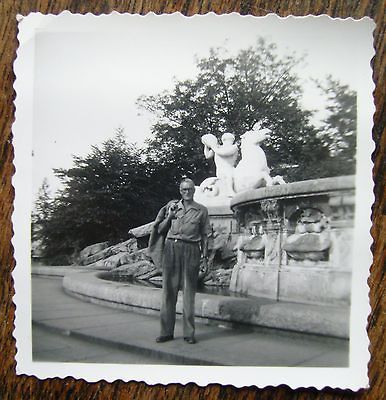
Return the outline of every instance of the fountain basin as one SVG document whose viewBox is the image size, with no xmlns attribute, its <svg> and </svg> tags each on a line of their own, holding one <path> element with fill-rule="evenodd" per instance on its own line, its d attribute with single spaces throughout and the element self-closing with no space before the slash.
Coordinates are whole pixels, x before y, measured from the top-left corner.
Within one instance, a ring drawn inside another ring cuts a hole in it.
<svg viewBox="0 0 386 400">
<path fill-rule="evenodd" d="M 289 302 L 277 302 L 266 298 L 236 297 L 197 293 L 195 311 L 196 317 L 210 323 L 218 323 L 232 327 L 238 324 L 272 328 L 344 338 L 348 338 L 349 328 L 345 316 L 349 311 L 348 307 L 343 306 L 335 307 L 322 307 L 315 305 L 302 305 Z M 111 307 L 149 314 L 159 313 L 161 303 L 162 289 L 154 287 L 137 286 L 133 284 L 109 281 L 100 278 L 101 272 L 73 272 L 65 275 L 63 279 L 63 287 L 68 294 L 73 295 L 87 301 Z M 182 294 L 179 293 L 177 305 L 177 314 L 182 315 Z"/>
</svg>

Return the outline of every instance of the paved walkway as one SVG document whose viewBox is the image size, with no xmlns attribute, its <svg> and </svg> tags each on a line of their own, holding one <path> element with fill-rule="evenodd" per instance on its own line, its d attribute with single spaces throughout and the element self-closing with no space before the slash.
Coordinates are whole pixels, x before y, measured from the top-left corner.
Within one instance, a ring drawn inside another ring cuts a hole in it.
<svg viewBox="0 0 386 400">
<path fill-rule="evenodd" d="M 75 337 L 72 335 L 67 336 L 50 330 L 40 326 L 34 325 L 32 329 L 33 351 L 33 357 L 35 361 L 60 362 L 104 363 L 125 364 L 169 364 L 171 363 L 155 357 L 128 351 L 123 351 L 115 346 L 103 344 L 84 338 Z"/>
<path fill-rule="evenodd" d="M 342 367 L 348 365 L 348 341 L 311 335 L 292 333 L 271 329 L 232 329 L 225 327 L 196 323 L 196 336 L 198 343 L 191 345 L 183 342 L 181 321 L 177 320 L 175 335 L 175 340 L 160 344 L 155 343 L 155 338 L 159 332 L 159 317 L 125 311 L 85 302 L 69 295 L 64 292 L 61 285 L 61 278 L 45 278 L 33 276 L 32 281 L 33 356 L 36 361 L 56 361 L 161 364 L 258 366 Z"/>
</svg>

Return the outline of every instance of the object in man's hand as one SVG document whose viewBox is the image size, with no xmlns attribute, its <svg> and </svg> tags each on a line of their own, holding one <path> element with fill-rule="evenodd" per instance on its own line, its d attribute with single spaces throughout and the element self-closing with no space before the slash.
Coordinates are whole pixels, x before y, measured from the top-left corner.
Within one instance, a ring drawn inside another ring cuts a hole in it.
<svg viewBox="0 0 386 400">
<path fill-rule="evenodd" d="M 175 212 L 177 209 L 178 208 L 177 203 L 174 203 L 169 206 L 167 214 L 171 216 L 173 218 L 175 218 Z"/>
</svg>

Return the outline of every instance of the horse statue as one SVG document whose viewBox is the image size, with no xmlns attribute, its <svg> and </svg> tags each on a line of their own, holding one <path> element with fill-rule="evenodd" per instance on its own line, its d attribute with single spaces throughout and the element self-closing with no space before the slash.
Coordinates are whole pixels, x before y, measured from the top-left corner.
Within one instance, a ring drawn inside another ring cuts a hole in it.
<svg viewBox="0 0 386 400">
<path fill-rule="evenodd" d="M 241 159 L 233 172 L 234 189 L 236 193 L 246 190 L 267 186 L 271 186 L 275 184 L 283 184 L 285 183 L 282 177 L 278 175 L 274 177 L 270 177 L 270 170 L 267 163 L 267 159 L 264 151 L 259 144 L 269 137 L 270 130 L 267 128 L 262 128 L 260 123 L 256 123 L 252 129 L 241 135 Z"/>
</svg>

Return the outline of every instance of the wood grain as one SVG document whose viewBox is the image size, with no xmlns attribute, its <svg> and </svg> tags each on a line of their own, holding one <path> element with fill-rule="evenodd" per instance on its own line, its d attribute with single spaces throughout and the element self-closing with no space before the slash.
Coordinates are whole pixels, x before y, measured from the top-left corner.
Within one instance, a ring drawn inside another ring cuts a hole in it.
<svg viewBox="0 0 386 400">
<path fill-rule="evenodd" d="M 385 399 L 385 342 L 384 335 L 385 313 L 385 245 L 386 231 L 385 176 L 385 122 L 386 118 L 385 107 L 385 5 L 385 1 L 301 0 L 267 1 L 240 0 L 191 0 L 158 1 L 132 0 L 123 1 L 101 0 L 22 0 L 16 1 L 2 0 L 0 4 L 0 75 L 1 79 L 0 140 L 0 300 L 0 399 L 151 399 L 290 399 Z M 372 248 L 374 259 L 369 280 L 372 313 L 369 319 L 368 332 L 371 343 L 370 349 L 372 354 L 369 366 L 370 388 L 356 393 L 326 388 L 322 391 L 311 389 L 292 390 L 285 386 L 261 389 L 253 387 L 237 389 L 230 386 L 211 385 L 201 388 L 194 384 L 183 385 L 153 386 L 135 382 L 125 383 L 118 381 L 111 384 L 100 382 L 91 384 L 74 378 L 39 380 L 33 377 L 15 375 L 15 342 L 12 336 L 14 312 L 11 272 L 15 264 L 11 242 L 12 232 L 11 218 L 14 193 L 11 182 L 14 169 L 12 164 L 13 153 L 11 128 L 14 116 L 13 102 L 15 95 L 13 88 L 14 77 L 12 66 L 18 44 L 16 37 L 17 33 L 16 14 L 27 14 L 33 11 L 56 14 L 66 9 L 78 13 L 92 12 L 98 14 L 114 11 L 145 14 L 150 11 L 157 13 L 181 11 L 185 16 L 212 11 L 219 13 L 239 12 L 243 14 L 264 15 L 271 11 L 283 16 L 291 15 L 325 14 L 335 17 L 352 17 L 357 19 L 366 16 L 372 17 L 376 23 L 374 42 L 376 54 L 373 60 L 375 88 L 374 94 L 376 109 L 374 120 L 373 138 L 376 146 L 373 156 L 374 163 L 375 201 L 372 214 L 373 226 L 371 231 L 374 241 Z"/>
</svg>

